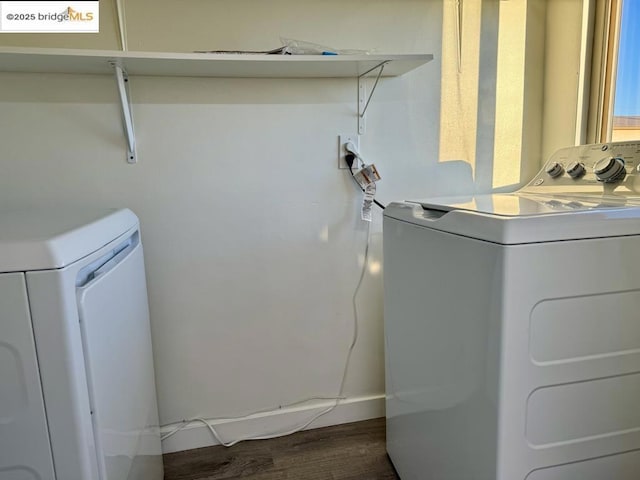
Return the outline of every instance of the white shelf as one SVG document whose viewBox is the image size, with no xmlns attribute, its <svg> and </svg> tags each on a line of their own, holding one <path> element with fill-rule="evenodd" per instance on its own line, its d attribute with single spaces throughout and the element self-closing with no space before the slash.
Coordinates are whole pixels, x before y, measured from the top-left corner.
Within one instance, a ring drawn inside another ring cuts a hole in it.
<svg viewBox="0 0 640 480">
<path fill-rule="evenodd" d="M 258 55 L 133 52 L 61 49 L 0 47 L 0 72 L 66 73 L 87 74 L 113 74 L 112 62 L 118 64 L 130 75 L 220 77 L 287 78 L 318 78 L 359 77 L 386 62 L 383 76 L 397 76 L 402 75 L 427 63 L 433 59 L 433 55 L 427 54 L 401 55 L 339 55 L 334 56 L 292 55 Z"/>
<path fill-rule="evenodd" d="M 0 47 L 0 72 L 60 73 L 83 74 L 115 74 L 119 95 L 124 131 L 127 142 L 127 162 L 136 163 L 136 142 L 128 90 L 128 76 L 135 75 L 160 76 L 254 78 L 358 78 L 358 132 L 363 135 L 365 128 L 365 114 L 371 95 L 367 96 L 363 77 L 370 73 L 377 73 L 378 77 L 372 89 L 372 95 L 380 76 L 389 77 L 402 75 L 427 63 L 433 59 L 431 54 L 412 55 L 339 55 L 335 56 L 212 54 L 103 51 L 90 50 Z"/>
</svg>

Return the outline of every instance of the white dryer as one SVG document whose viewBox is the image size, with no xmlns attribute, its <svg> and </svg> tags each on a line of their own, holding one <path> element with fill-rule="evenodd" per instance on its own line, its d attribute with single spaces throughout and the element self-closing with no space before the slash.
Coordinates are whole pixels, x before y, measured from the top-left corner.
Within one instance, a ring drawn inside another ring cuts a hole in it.
<svg viewBox="0 0 640 480">
<path fill-rule="evenodd" d="M 508 194 L 479 195 L 472 198 L 438 198 L 391 204 L 384 212 L 384 261 L 387 416 L 387 450 L 402 480 L 638 480 L 640 470 L 640 141 L 571 147 L 556 152 L 538 175 L 524 189 Z"/>
<path fill-rule="evenodd" d="M 97 211 L 52 209 L 47 211 L 0 212 L 0 480 L 159 480 L 163 477 L 143 254 L 138 219 L 130 210 Z"/>
</svg>

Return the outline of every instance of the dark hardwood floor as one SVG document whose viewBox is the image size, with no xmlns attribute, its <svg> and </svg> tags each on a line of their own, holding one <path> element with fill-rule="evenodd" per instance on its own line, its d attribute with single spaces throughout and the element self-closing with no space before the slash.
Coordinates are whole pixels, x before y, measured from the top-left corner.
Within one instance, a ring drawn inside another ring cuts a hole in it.
<svg viewBox="0 0 640 480">
<path fill-rule="evenodd" d="M 386 454 L 385 445 L 385 422 L 383 418 L 299 432 L 293 435 L 269 440 L 242 442 L 230 448 L 217 446 L 164 455 L 165 480 L 282 480 L 398 480 L 397 476 Z"/>
</svg>

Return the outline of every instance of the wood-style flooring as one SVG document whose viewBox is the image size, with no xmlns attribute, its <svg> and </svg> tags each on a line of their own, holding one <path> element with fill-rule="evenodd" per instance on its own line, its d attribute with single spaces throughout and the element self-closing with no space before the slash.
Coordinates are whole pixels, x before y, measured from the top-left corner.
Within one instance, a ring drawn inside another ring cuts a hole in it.
<svg viewBox="0 0 640 480">
<path fill-rule="evenodd" d="M 304 431 L 285 437 L 268 440 L 242 442 L 230 448 L 215 446 L 164 455 L 165 480 L 355 480 L 399 480 L 387 456 L 385 448 L 385 422 L 382 418 L 360 422 Z"/>
</svg>

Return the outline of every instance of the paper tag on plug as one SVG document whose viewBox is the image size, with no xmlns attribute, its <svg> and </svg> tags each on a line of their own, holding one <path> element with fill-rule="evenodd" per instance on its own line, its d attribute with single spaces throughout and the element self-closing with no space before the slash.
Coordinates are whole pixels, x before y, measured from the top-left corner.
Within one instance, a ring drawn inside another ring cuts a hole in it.
<svg viewBox="0 0 640 480">
<path fill-rule="evenodd" d="M 361 212 L 361 220 L 371 222 L 372 220 L 372 208 L 376 191 L 376 187 L 375 183 L 369 183 L 365 188 L 365 192 Z"/>
<path fill-rule="evenodd" d="M 361 169 L 354 173 L 354 177 L 361 187 L 365 189 L 367 185 L 372 184 L 382 179 L 374 164 L 369 164 L 371 165 L 366 165 Z"/>
</svg>

